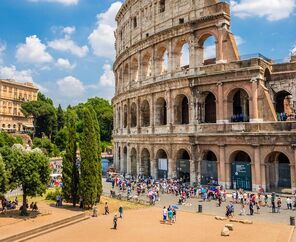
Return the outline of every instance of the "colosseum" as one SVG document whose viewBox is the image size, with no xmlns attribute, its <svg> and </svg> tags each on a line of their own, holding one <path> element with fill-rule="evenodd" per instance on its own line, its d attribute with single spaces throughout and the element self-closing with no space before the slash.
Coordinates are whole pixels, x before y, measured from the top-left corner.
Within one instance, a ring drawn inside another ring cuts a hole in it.
<svg viewBox="0 0 296 242">
<path fill-rule="evenodd" d="M 126 0 L 116 16 L 117 28 L 115 32 L 116 42 L 116 59 L 113 67 L 116 79 L 115 96 L 112 101 L 114 112 L 114 163 L 117 170 L 125 174 L 151 176 L 158 179 L 165 178 L 180 178 L 185 182 L 201 184 L 218 183 L 232 189 L 243 188 L 247 190 L 256 190 L 261 187 L 268 191 L 293 191 L 296 187 L 296 123 L 295 119 L 296 99 L 296 56 L 292 54 L 290 59 L 281 63 L 277 63 L 259 54 L 246 57 L 240 56 L 235 38 L 230 29 L 230 7 L 228 3 L 217 0 Z M 214 38 L 215 58 L 207 58 L 205 44 L 208 38 Z"/>
</svg>

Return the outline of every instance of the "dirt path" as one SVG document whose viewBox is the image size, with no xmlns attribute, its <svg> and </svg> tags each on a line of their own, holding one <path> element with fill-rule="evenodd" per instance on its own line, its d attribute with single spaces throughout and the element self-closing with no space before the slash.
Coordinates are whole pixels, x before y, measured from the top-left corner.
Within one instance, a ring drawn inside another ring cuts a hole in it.
<svg viewBox="0 0 296 242">
<path fill-rule="evenodd" d="M 68 242 L 83 241 L 93 242 L 102 241 L 115 241 L 126 242 L 124 241 L 147 242 L 156 241 L 163 242 L 191 242 L 195 241 L 206 242 L 211 241 L 256 242 L 288 242 L 292 231 L 292 227 L 285 225 L 256 222 L 252 225 L 247 225 L 234 223 L 234 230 L 229 237 L 220 237 L 221 228 L 228 222 L 215 220 L 213 216 L 202 215 L 186 212 L 178 212 L 177 217 L 177 223 L 172 225 L 160 224 L 161 214 L 161 208 L 150 208 L 126 211 L 123 220 L 119 220 L 118 226 L 118 230 L 111 229 L 113 216 L 100 216 L 48 234 L 31 240 L 31 242 L 58 241 Z"/>
</svg>

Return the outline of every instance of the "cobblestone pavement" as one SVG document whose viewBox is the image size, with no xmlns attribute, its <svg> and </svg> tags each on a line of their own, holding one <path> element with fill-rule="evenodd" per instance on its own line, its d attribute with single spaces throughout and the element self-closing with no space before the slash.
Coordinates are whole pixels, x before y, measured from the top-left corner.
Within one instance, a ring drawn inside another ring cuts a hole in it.
<svg viewBox="0 0 296 242">
<path fill-rule="evenodd" d="M 296 216 L 296 210 L 287 210 L 286 208 L 285 199 L 282 199 L 282 209 L 280 213 L 272 213 L 271 208 L 267 207 L 261 207 L 260 214 L 256 214 L 256 208 L 254 207 L 255 212 L 253 216 L 250 216 L 248 206 L 245 207 L 246 215 L 242 216 L 239 215 L 240 211 L 240 205 L 235 203 L 235 211 L 234 213 L 235 217 L 242 218 L 250 219 L 256 221 L 268 222 L 286 224 L 290 224 L 290 216 Z M 219 208 L 216 201 L 204 202 L 200 199 L 196 198 L 188 199 L 185 204 L 178 206 L 179 210 L 183 211 L 192 212 L 197 212 L 198 206 L 200 204 L 202 205 L 203 213 L 205 214 L 223 216 L 225 215 L 225 209 L 227 202 L 231 200 L 230 195 L 229 195 L 226 202 L 221 203 L 223 204 Z M 170 194 L 160 194 L 160 201 L 156 202 L 156 206 L 158 207 L 169 206 L 167 205 L 177 204 L 179 198 L 174 195 Z M 104 182 L 104 192 L 110 194 L 111 187 L 111 183 Z M 148 200 L 145 193 L 139 198 Z M 116 194 L 119 192 L 119 188 L 115 188 Z M 127 192 L 121 193 L 122 195 L 126 196 Z M 136 193 L 132 192 L 132 196 Z"/>
</svg>

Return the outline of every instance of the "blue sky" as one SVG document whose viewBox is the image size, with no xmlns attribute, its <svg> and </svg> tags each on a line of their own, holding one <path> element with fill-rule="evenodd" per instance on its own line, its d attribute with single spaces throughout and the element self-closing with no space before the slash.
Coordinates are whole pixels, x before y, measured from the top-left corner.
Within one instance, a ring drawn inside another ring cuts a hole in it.
<svg viewBox="0 0 296 242">
<path fill-rule="evenodd" d="M 114 17 L 121 3 L 113 0 L 0 0 L 0 78 L 14 78 L 19 81 L 32 81 L 40 87 L 41 91 L 53 99 L 56 105 L 60 103 L 64 106 L 84 101 L 89 97 L 98 96 L 111 99 L 114 92 L 114 78 L 112 72 L 112 64 L 114 56 L 113 43 L 113 31 L 115 27 Z M 241 55 L 261 52 L 264 55 L 273 59 L 283 59 L 289 57 L 289 52 L 296 46 L 296 0 L 240 0 L 231 2 L 232 8 L 232 31 L 238 39 L 238 44 Z"/>
</svg>

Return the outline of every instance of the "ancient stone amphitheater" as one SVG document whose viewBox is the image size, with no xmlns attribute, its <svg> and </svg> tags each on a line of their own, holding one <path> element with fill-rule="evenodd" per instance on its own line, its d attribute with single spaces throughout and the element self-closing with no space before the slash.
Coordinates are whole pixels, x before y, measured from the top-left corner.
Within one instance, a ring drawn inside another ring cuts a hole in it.
<svg viewBox="0 0 296 242">
<path fill-rule="evenodd" d="M 217 182 L 229 188 L 243 188 L 249 190 L 255 190 L 260 187 L 270 191 L 285 189 L 291 190 L 296 188 L 295 174 L 296 150 L 296 124 L 295 119 L 296 97 L 296 57 L 291 55 L 291 60 L 279 64 L 261 55 L 240 56 L 234 36 L 230 30 L 230 7 L 227 3 L 216 0 L 126 0 L 116 16 L 117 25 L 116 34 L 116 60 L 114 64 L 114 71 L 116 78 L 115 96 L 112 101 L 114 110 L 114 163 L 118 171 L 130 175 L 152 176 L 156 178 L 180 178 L 186 182 L 206 184 Z M 215 58 L 208 58 L 205 54 L 204 42 L 210 37 L 215 39 Z"/>
</svg>

